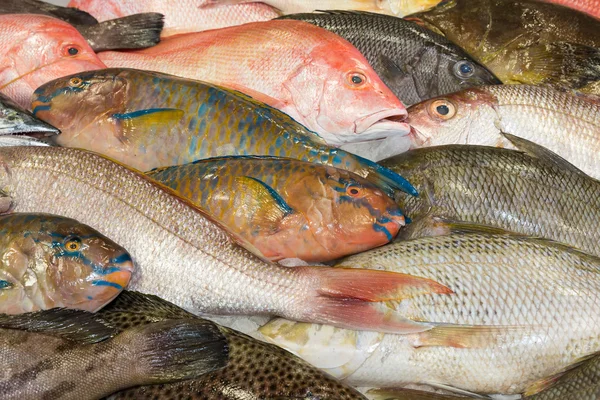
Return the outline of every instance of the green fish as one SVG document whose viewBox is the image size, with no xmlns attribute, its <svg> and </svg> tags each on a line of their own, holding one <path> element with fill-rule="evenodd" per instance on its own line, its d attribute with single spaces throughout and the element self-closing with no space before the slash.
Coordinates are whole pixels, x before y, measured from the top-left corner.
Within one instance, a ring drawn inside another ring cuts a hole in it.
<svg viewBox="0 0 600 400">
<path fill-rule="evenodd" d="M 229 360 L 225 368 L 211 372 L 191 381 L 134 388 L 114 395 L 110 399 L 141 399 L 164 400 L 177 398 L 211 400 L 280 399 L 366 400 L 360 393 L 277 346 L 258 341 L 231 329 L 219 326 L 219 329 L 226 338 L 229 346 Z M 127 328 L 136 327 L 159 321 L 177 319 L 199 320 L 199 318 L 176 306 L 155 296 L 141 294 L 136 292 L 125 291 L 114 302 L 99 312 L 99 317 L 109 325 L 119 331 Z"/>
<path fill-rule="evenodd" d="M 0 313 L 15 314 L 59 307 L 76 308 L 95 312 L 116 297 L 129 282 L 134 268 L 131 256 L 125 249 L 90 227 L 72 219 L 54 215 L 33 213 L 15 213 L 0 216 Z M 5 201 L 0 207 L 3 211 L 10 210 L 11 203 Z"/>
<path fill-rule="evenodd" d="M 368 179 L 379 185 L 389 193 L 399 189 L 417 196 L 416 191 L 404 178 L 368 160 L 329 146 L 320 137 L 281 112 L 239 92 L 210 84 L 159 73 L 129 69 L 107 69 L 80 73 L 55 80 L 41 86 L 34 93 L 32 107 L 34 115 L 60 129 L 62 133 L 53 139 L 61 146 L 81 148 L 100 153 L 144 172 L 154 168 L 185 164 L 204 158 L 237 155 L 262 155 L 286 157 L 318 163 L 348 170 Z"/>
<path fill-rule="evenodd" d="M 57 309 L 14 315 L 0 314 L 0 391 L 2 400 L 95 400 L 129 387 L 170 382 L 195 378 L 205 373 L 227 366 L 229 352 L 227 340 L 214 323 L 199 319 L 174 319 L 136 326 L 124 327 L 117 330 L 110 327 L 95 314 L 79 310 Z"/>
<path fill-rule="evenodd" d="M 232 156 L 202 160 L 189 164 L 153 170 L 147 174 L 190 200 L 252 244 L 266 257 L 274 261 L 289 258 L 296 258 L 308 262 L 326 262 L 388 243 L 406 223 L 401 211 L 394 201 L 366 179 L 347 171 L 324 165 L 291 159 L 270 157 Z"/>
</svg>

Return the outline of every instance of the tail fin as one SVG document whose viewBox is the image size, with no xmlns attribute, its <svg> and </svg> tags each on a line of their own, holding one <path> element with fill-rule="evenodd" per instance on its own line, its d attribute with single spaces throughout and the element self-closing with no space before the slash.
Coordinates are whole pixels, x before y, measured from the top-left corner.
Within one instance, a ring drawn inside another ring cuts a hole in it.
<svg viewBox="0 0 600 400">
<path fill-rule="evenodd" d="M 102 22 L 96 25 L 88 26 L 78 26 L 77 28 L 96 52 L 111 50 L 140 49 L 154 46 L 160 42 L 160 37 L 164 24 L 164 15 L 157 13 L 142 13 Z"/>
<path fill-rule="evenodd" d="M 440 294 L 453 294 L 449 288 L 434 281 L 426 278 L 391 272 L 374 270 L 319 267 L 296 267 L 293 269 L 300 274 L 308 276 L 311 282 L 317 286 L 315 290 L 317 295 L 305 303 L 305 316 L 303 320 L 308 322 L 328 324 L 343 328 L 359 330 L 369 330 L 387 333 L 409 333 L 422 332 L 430 329 L 434 326 L 427 323 L 412 321 L 402 317 L 392 309 L 384 305 L 378 306 L 375 302 L 397 301 L 423 295 Z"/>
<path fill-rule="evenodd" d="M 347 169 L 364 177 L 378 186 L 386 192 L 390 197 L 394 198 L 394 195 L 397 190 L 407 193 L 413 196 L 418 196 L 418 192 L 409 181 L 400 175 L 374 162 L 362 157 L 337 149 L 335 151 L 340 158 L 353 158 L 356 163 L 354 166 L 344 166 L 343 163 L 338 168 Z"/>
<path fill-rule="evenodd" d="M 228 362 L 229 352 L 228 343 L 216 324 L 209 321 L 198 319 L 187 319 L 185 320 L 167 320 L 137 327 L 125 331 L 114 339 L 136 351 L 138 365 L 142 368 L 141 377 L 145 384 L 167 382 L 178 380 L 194 379 L 203 374 L 225 367 Z"/>
</svg>

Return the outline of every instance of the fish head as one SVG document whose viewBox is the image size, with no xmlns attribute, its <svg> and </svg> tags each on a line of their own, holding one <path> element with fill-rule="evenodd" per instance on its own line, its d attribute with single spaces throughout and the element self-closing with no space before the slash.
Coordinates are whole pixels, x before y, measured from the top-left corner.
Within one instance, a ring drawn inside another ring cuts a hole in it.
<svg viewBox="0 0 600 400">
<path fill-rule="evenodd" d="M 56 137 L 58 142 L 62 145 L 73 136 L 81 134 L 89 125 L 98 120 L 98 116 L 111 115 L 122 111 L 124 107 L 128 81 L 112 70 L 106 68 L 105 70 L 81 72 L 53 80 L 37 88 L 33 94 L 31 107 L 35 116 L 61 129 L 62 133 Z"/>
<path fill-rule="evenodd" d="M 417 104 L 410 107 L 408 121 L 411 126 L 410 140 L 412 148 L 449 144 L 489 144 L 490 135 L 499 136 L 500 130 L 496 127 L 498 120 L 498 114 L 496 110 L 497 102 L 494 96 L 483 90 L 475 88 L 430 99 Z"/>
<path fill-rule="evenodd" d="M 36 244 L 40 258 L 44 258 L 43 264 L 47 265 L 44 284 L 55 299 L 60 299 L 63 307 L 83 309 L 92 312 L 101 308 L 119 294 L 129 283 L 134 267 L 131 257 L 127 251 L 122 247 L 90 227 L 68 218 L 48 216 L 44 218 L 38 231 L 30 232 L 31 237 Z"/>
<path fill-rule="evenodd" d="M 29 107 L 31 99 L 31 93 L 39 86 L 51 80 L 67 75 L 82 71 L 102 68 L 106 68 L 86 41 L 76 29 L 67 23 L 44 15 L 0 15 L 0 24 L 1 42 L 3 49 L 0 61 L 3 68 L 0 72 L 0 90 L 25 108 Z"/>
<path fill-rule="evenodd" d="M 8 97 L 0 93 L 0 135 L 8 135 L 28 133 L 35 133 L 47 136 L 58 134 L 59 130 L 48 124 L 36 118 L 29 112 L 18 105 Z"/>
<path fill-rule="evenodd" d="M 453 93 L 468 88 L 477 86 L 488 85 L 503 84 L 494 74 L 484 67 L 471 59 L 465 53 L 452 51 L 451 49 L 445 49 L 440 56 L 436 75 L 438 84 L 438 94 Z"/>
<path fill-rule="evenodd" d="M 388 243 L 394 238 L 405 223 L 403 213 L 395 202 L 372 183 L 350 172 L 331 167 L 327 167 L 297 180 L 295 185 L 288 192 L 290 206 L 307 218 L 309 228 L 320 246 L 338 257 L 362 251 Z"/>
<path fill-rule="evenodd" d="M 290 101 L 295 109 L 293 114 L 300 117 L 300 122 L 319 133 L 330 145 L 337 146 L 347 143 L 368 141 L 381 139 L 394 135 L 403 136 L 409 133 L 409 129 L 404 120 L 406 116 L 406 108 L 402 103 L 382 81 L 361 54 L 352 45 L 341 38 L 336 38 L 333 44 L 328 41 L 315 47 L 310 55 L 283 85 L 289 92 Z"/>
</svg>

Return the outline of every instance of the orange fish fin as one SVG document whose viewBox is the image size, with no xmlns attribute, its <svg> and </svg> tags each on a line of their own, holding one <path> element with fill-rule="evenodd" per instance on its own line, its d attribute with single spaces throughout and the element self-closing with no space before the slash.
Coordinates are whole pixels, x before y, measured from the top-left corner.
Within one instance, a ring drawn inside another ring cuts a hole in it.
<svg viewBox="0 0 600 400">
<path fill-rule="evenodd" d="M 600 353 L 593 353 L 593 354 L 582 357 L 578 359 L 574 362 L 559 372 L 553 375 L 546 377 L 535 382 L 528 387 L 523 395 L 526 396 L 531 396 L 541 392 L 548 389 L 558 383 L 558 381 L 566 375 L 573 373 L 577 373 L 579 367 L 591 359 L 595 357 L 600 356 Z"/>
<path fill-rule="evenodd" d="M 444 385 L 428 384 L 430 386 L 450 392 L 458 394 L 460 396 L 456 396 L 452 394 L 443 394 L 418 390 L 402 388 L 383 388 L 371 389 L 367 391 L 368 398 L 375 400 L 466 400 L 465 396 L 472 398 L 482 398 L 489 399 L 489 397 L 479 395 L 452 387 Z"/>
<path fill-rule="evenodd" d="M 422 322 L 417 322 L 401 317 L 398 313 L 382 304 L 373 303 L 405 299 L 420 295 L 439 294 L 453 294 L 450 289 L 430 279 L 392 272 L 373 270 L 319 267 L 294 267 L 300 273 L 314 279 L 317 286 L 317 296 L 313 298 L 313 304 L 308 304 L 311 317 L 321 319 L 315 322 L 329 324 L 347 329 L 370 330 L 388 333 L 412 333 L 421 332 L 431 329 L 432 325 Z"/>
<path fill-rule="evenodd" d="M 150 135 L 159 129 L 172 129 L 179 125 L 184 115 L 183 110 L 177 109 L 156 108 L 156 109 L 137 110 L 133 112 L 120 114 L 113 114 L 112 117 L 121 128 L 121 134 L 119 138 L 124 144 L 135 140 L 138 135 Z"/>
<path fill-rule="evenodd" d="M 502 336 L 517 331 L 522 331 L 523 336 L 534 335 L 533 327 L 513 326 L 457 325 L 439 325 L 426 332 L 420 333 L 413 345 L 415 347 L 437 347 L 470 348 L 482 348 L 503 341 Z"/>
<path fill-rule="evenodd" d="M 269 231 L 275 231 L 284 217 L 294 212 L 294 211 L 280 195 L 271 187 L 259 179 L 247 176 L 235 177 L 235 192 L 240 194 L 239 198 L 243 199 L 243 207 L 251 217 L 251 222 L 254 226 L 267 229 Z"/>
</svg>

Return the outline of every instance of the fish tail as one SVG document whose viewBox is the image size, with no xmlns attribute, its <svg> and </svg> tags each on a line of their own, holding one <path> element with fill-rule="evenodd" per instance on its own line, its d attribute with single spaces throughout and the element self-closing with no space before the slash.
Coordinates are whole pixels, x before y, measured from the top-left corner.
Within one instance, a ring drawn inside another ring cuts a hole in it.
<svg viewBox="0 0 600 400">
<path fill-rule="evenodd" d="M 158 383 L 182 380 L 193 379 L 203 374 L 222 368 L 227 365 L 229 353 L 227 341 L 216 325 L 209 321 L 198 319 L 188 319 L 184 320 L 168 320 L 136 327 L 125 331 L 113 339 L 135 351 L 135 360 L 131 361 L 140 368 L 140 381 L 149 384 L 149 382 Z"/>
<path fill-rule="evenodd" d="M 306 300 L 304 304 L 306 315 L 302 319 L 308 322 L 328 324 L 348 329 L 365 330 L 402 334 L 427 331 L 432 328 L 430 324 L 412 321 L 402 317 L 390 307 L 379 303 L 391 301 L 398 301 L 422 295 L 441 294 L 452 294 L 453 292 L 447 287 L 429 279 L 410 275 L 384 271 L 346 268 L 312 267 L 295 267 L 294 270 L 301 274 L 308 276 L 312 283 L 317 283 L 316 296 Z"/>
<path fill-rule="evenodd" d="M 418 192 L 410 182 L 400 175 L 374 162 L 362 157 L 348 153 L 347 154 L 355 158 L 360 166 L 360 171 L 354 171 L 358 174 L 361 175 L 382 189 L 390 196 L 393 198 L 396 191 L 400 190 L 413 196 L 418 196 Z"/>
<path fill-rule="evenodd" d="M 97 52 L 111 50 L 140 49 L 154 46 L 160 42 L 160 37 L 164 24 L 164 15 L 157 13 L 142 13 L 102 22 L 96 25 L 80 27 L 78 29 L 86 39 L 92 48 Z"/>
</svg>

